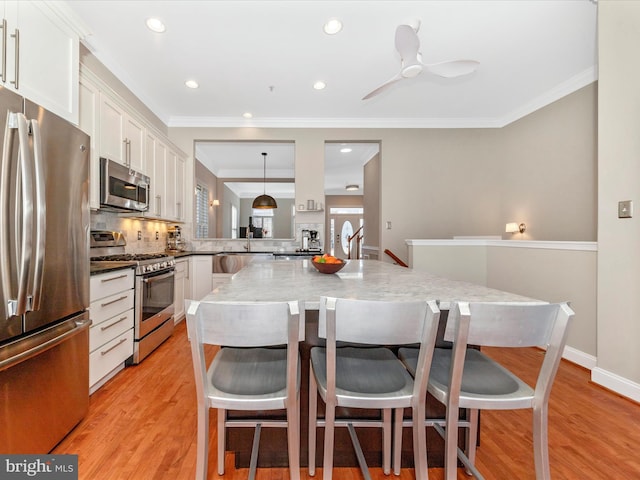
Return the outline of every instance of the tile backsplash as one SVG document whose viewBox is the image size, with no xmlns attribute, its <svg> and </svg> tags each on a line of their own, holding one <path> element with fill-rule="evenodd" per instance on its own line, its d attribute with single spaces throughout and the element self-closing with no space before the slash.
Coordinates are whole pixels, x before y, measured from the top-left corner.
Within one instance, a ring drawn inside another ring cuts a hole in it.
<svg viewBox="0 0 640 480">
<path fill-rule="evenodd" d="M 164 222 L 125 217 L 116 213 L 106 212 L 91 212 L 91 220 L 90 224 L 92 230 L 106 230 L 121 231 L 125 236 L 127 243 L 125 250 L 128 253 L 153 253 L 163 251 L 167 248 L 167 229 L 173 225 Z M 138 239 L 138 232 L 140 232 L 140 239 Z"/>
<path fill-rule="evenodd" d="M 166 250 L 167 244 L 167 229 L 175 225 L 171 223 L 128 217 L 124 214 L 110 212 L 92 211 L 90 225 L 92 230 L 100 230 L 121 231 L 125 236 L 127 244 L 124 250 L 128 253 L 154 253 Z M 246 239 L 192 239 L 188 224 L 180 224 L 182 231 L 182 237 L 186 240 L 185 249 L 195 251 L 245 251 Z M 324 237 L 324 229 L 322 224 L 310 224 L 296 224 L 296 238 L 291 240 L 271 240 L 267 239 L 253 240 L 251 247 L 253 251 L 264 251 L 283 252 L 294 251 L 301 247 L 301 233 L 302 229 L 317 230 L 322 244 Z"/>
</svg>

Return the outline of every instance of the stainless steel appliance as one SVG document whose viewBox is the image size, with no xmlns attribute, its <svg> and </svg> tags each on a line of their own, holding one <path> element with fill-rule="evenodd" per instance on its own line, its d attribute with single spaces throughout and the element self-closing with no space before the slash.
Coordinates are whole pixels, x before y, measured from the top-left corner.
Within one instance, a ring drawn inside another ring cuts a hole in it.
<svg viewBox="0 0 640 480">
<path fill-rule="evenodd" d="M 101 209 L 107 210 L 124 211 L 139 211 L 143 212 L 149 210 L 149 190 L 150 178 L 147 176 L 109 159 L 100 157 L 100 199 Z"/>
<path fill-rule="evenodd" d="M 98 231 L 91 231 L 92 262 L 121 264 L 126 262 L 136 266 L 135 275 L 134 346 L 134 353 L 128 364 L 138 364 L 173 333 L 174 326 L 174 287 L 175 265 L 174 257 L 161 253 L 149 253 L 127 254 L 124 249 L 127 241 L 120 232 Z"/>
<path fill-rule="evenodd" d="M 312 252 L 320 252 L 321 250 L 320 241 L 318 237 L 318 231 L 316 230 L 309 230 L 309 236 L 310 234 L 309 243 L 309 251 Z"/>
<path fill-rule="evenodd" d="M 177 226 L 169 228 L 167 232 L 167 247 L 169 251 L 184 251 L 184 241 L 181 235 L 181 227 Z"/>
<path fill-rule="evenodd" d="M 0 450 L 4 453 L 47 453 L 85 416 L 89 402 L 88 333 L 90 322 L 87 310 L 89 305 L 89 272 L 88 249 L 89 217 L 88 197 L 89 179 L 89 137 L 63 119 L 4 88 L 0 88 L 0 131 L 3 135 L 3 151 L 0 169 L 0 403 Z"/>
</svg>

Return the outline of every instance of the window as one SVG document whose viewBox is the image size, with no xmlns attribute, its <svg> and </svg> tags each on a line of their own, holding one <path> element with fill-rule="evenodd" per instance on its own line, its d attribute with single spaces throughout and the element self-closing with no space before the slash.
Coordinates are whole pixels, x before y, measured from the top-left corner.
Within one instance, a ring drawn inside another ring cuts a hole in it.
<svg viewBox="0 0 640 480">
<path fill-rule="evenodd" d="M 238 210 L 236 206 L 232 204 L 231 205 L 231 238 L 238 238 L 238 227 L 239 219 Z"/>
<path fill-rule="evenodd" d="M 200 184 L 196 184 L 196 238 L 207 238 L 209 235 L 208 231 L 209 225 L 208 210 L 209 199 L 208 188 Z"/>
<path fill-rule="evenodd" d="M 252 209 L 252 213 L 253 223 L 254 227 L 261 228 L 262 230 L 262 238 L 273 238 L 273 218 L 274 214 L 273 209 Z"/>
</svg>

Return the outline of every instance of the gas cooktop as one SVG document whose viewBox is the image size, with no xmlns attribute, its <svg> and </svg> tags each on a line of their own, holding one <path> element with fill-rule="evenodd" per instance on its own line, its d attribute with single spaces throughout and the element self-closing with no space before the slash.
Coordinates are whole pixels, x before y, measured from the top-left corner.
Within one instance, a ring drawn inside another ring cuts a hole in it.
<svg viewBox="0 0 640 480">
<path fill-rule="evenodd" d="M 120 254 L 116 254 L 97 256 L 89 258 L 92 261 L 128 261 L 137 262 L 156 259 L 164 259 L 170 256 L 165 253 L 139 253 L 135 254 L 121 253 Z"/>
</svg>

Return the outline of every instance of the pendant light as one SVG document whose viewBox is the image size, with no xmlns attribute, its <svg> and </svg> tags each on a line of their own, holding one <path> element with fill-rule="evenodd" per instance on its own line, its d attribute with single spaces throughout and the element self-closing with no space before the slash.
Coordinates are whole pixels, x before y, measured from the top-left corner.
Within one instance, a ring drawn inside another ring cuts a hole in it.
<svg viewBox="0 0 640 480">
<path fill-rule="evenodd" d="M 264 170 L 264 193 L 253 200 L 252 208 L 263 209 L 272 209 L 277 208 L 276 200 L 272 197 L 266 194 L 266 159 L 267 153 L 263 152 Z"/>
</svg>

